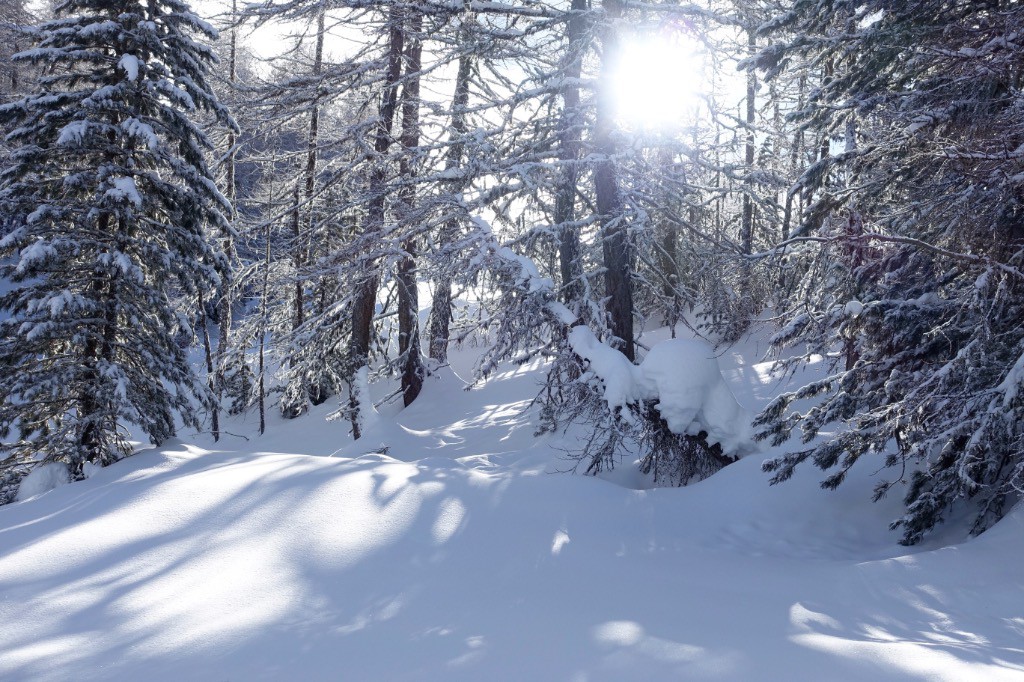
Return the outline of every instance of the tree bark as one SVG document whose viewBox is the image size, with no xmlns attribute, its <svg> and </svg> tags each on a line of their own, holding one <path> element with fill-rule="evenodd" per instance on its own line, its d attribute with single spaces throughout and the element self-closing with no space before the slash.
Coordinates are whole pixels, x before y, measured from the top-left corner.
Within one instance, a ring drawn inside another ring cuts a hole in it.
<svg viewBox="0 0 1024 682">
<path fill-rule="evenodd" d="M 663 281 L 662 288 L 664 300 L 664 324 L 671 329 L 672 338 L 675 338 L 675 328 L 680 316 L 680 303 L 677 286 L 679 282 L 678 259 L 678 229 L 675 221 L 679 211 L 675 201 L 671 199 L 670 188 L 665 187 L 665 198 L 667 209 L 663 215 L 661 230 L 661 247 L 659 251 L 659 267 Z M 667 149 L 662 149 L 659 154 L 659 163 L 665 178 L 673 177 L 675 168 L 672 153 Z"/>
<path fill-rule="evenodd" d="M 103 406 L 99 392 L 102 382 L 100 362 L 110 362 L 114 359 L 115 345 L 117 334 L 117 284 L 115 276 L 96 273 L 93 278 L 93 294 L 98 305 L 102 306 L 103 316 L 99 334 L 90 336 L 85 345 L 83 356 L 87 374 L 86 387 L 79 399 L 79 420 L 83 425 L 79 440 L 81 457 L 72 463 L 72 477 L 80 478 L 85 461 L 106 465 L 113 461 L 113 455 L 105 447 L 105 431 L 108 425 L 104 424 Z M 99 232 L 106 233 L 110 230 L 111 217 L 109 213 L 102 213 L 98 220 Z"/>
<path fill-rule="evenodd" d="M 794 133 L 790 158 L 790 178 L 798 179 L 801 173 L 800 162 L 803 149 L 804 132 L 802 128 L 798 128 Z M 783 242 L 788 240 L 791 232 L 793 205 L 794 193 L 787 187 L 781 238 Z M 799 78 L 797 109 L 802 109 L 804 102 L 804 93 L 806 85 L 806 76 Z"/>
<path fill-rule="evenodd" d="M 399 347 L 401 366 L 401 386 L 404 406 L 410 405 L 420 393 L 426 371 L 423 364 L 420 347 L 416 256 L 418 247 L 418 238 L 413 235 L 403 241 L 404 256 L 398 261 L 396 274 L 398 301 Z M 416 13 L 410 18 L 405 48 L 405 77 L 402 93 L 402 133 L 400 141 L 404 152 L 400 162 L 400 175 L 405 183 L 399 198 L 406 230 L 412 229 L 412 216 L 415 200 L 415 190 L 412 183 L 416 172 L 416 159 L 420 134 L 419 123 L 420 87 L 422 14 Z"/>
<path fill-rule="evenodd" d="M 259 380 L 258 393 L 259 431 L 262 436 L 265 432 L 266 426 L 266 417 L 265 402 L 266 398 L 265 375 L 265 354 L 268 314 L 269 276 L 271 264 L 271 233 L 270 222 L 267 223 L 265 235 L 265 254 L 260 313 L 261 317 L 258 362 Z"/>
<path fill-rule="evenodd" d="M 464 162 L 464 136 L 467 131 L 466 109 L 469 98 L 469 88 L 473 62 L 472 55 L 467 52 L 460 56 L 453 98 L 450 127 L 451 137 L 446 156 L 445 170 L 451 171 L 459 167 Z M 452 317 L 452 278 L 450 264 L 443 264 L 441 274 L 436 285 L 431 309 L 429 333 L 429 357 L 442 364 L 447 362 L 447 352 L 450 336 L 450 324 Z M 450 247 L 458 235 L 459 221 L 456 216 L 445 222 L 441 229 L 440 245 L 443 250 Z M 458 194 L 467 183 L 464 179 L 452 181 L 449 190 L 453 195 Z"/>
<path fill-rule="evenodd" d="M 227 260 L 225 269 L 221 274 L 222 279 L 218 313 L 219 328 L 212 382 L 214 401 L 212 419 L 215 443 L 219 438 L 219 414 L 225 379 L 225 367 L 233 309 L 233 293 L 232 289 L 234 244 L 231 232 L 226 230 L 222 239 L 224 254 Z M 237 138 L 233 129 L 229 129 L 227 139 L 228 153 L 226 161 L 225 176 L 226 193 L 233 210 L 236 198 L 236 150 Z M 229 52 L 229 82 L 233 88 L 237 80 L 237 29 L 233 26 L 230 33 Z M 232 19 L 237 22 L 237 0 L 232 0 Z M 204 321 L 206 320 L 204 308 Z"/>
<path fill-rule="evenodd" d="M 317 27 L 312 74 L 316 90 L 312 100 L 307 138 L 306 161 L 300 177 L 293 187 L 291 220 L 293 241 L 292 247 L 295 282 L 293 296 L 294 306 L 292 322 L 292 331 L 299 329 L 305 321 L 306 298 L 305 293 L 306 282 L 302 271 L 306 264 L 309 233 L 313 220 L 312 199 L 315 191 L 318 145 L 320 102 L 320 88 L 317 77 L 322 73 L 325 13 L 322 8 L 317 17 Z M 282 405 L 288 416 L 297 416 L 306 410 L 305 400 L 307 396 L 316 399 L 320 392 L 318 386 L 303 386 L 298 393 L 301 402 L 290 405 Z"/>
<path fill-rule="evenodd" d="M 563 105 L 560 135 L 559 159 L 561 170 L 556 193 L 554 220 L 559 230 L 559 254 L 563 301 L 571 306 L 582 297 L 582 292 L 579 233 L 578 228 L 572 224 L 575 218 L 575 201 L 579 172 L 578 164 L 582 150 L 581 131 L 583 119 L 580 103 L 579 81 L 582 73 L 582 63 L 585 50 L 584 40 L 587 0 L 571 0 L 571 15 L 567 24 L 567 38 L 568 62 L 564 72 L 564 84 L 561 90 Z"/>
<path fill-rule="evenodd" d="M 218 385 L 216 380 L 217 368 L 211 348 L 211 343 L 209 329 L 209 318 L 207 314 L 204 299 L 201 292 L 198 295 L 198 306 L 202 312 L 203 324 L 203 343 L 208 381 L 208 386 L 215 401 L 218 401 Z M 215 402 L 211 411 L 211 430 L 214 442 L 218 442 L 220 437 L 219 414 L 219 404 Z"/>
<path fill-rule="evenodd" d="M 633 300 L 631 274 L 631 250 L 614 161 L 615 145 L 613 138 L 614 126 L 614 95 L 610 90 L 611 69 L 618 53 L 618 46 L 616 21 L 622 16 L 621 0 L 604 0 L 603 6 L 608 24 L 605 29 L 594 138 L 597 160 L 594 167 L 595 197 L 600 220 L 605 272 L 605 290 L 611 331 L 621 344 L 621 350 L 631 361 L 635 359 L 633 323 Z"/>
<path fill-rule="evenodd" d="M 742 203 L 741 234 L 741 250 L 744 255 L 749 255 L 752 251 L 752 244 L 754 228 L 753 184 L 752 177 L 755 159 L 755 144 L 756 94 L 757 83 L 755 71 L 751 68 L 747 70 L 745 118 L 746 130 L 745 155 L 746 169 L 747 176 L 744 182 L 744 191 Z M 752 57 L 756 52 L 756 37 L 754 29 L 748 29 L 748 52 Z M 744 275 L 744 286 L 749 285 L 749 276 L 745 270 Z"/>
<path fill-rule="evenodd" d="M 385 214 L 387 169 L 385 155 L 392 143 L 391 135 L 397 103 L 398 87 L 402 66 L 404 35 L 402 10 L 393 4 L 389 10 L 388 62 L 374 140 L 375 164 L 371 172 L 368 185 L 369 198 L 363 230 L 364 234 L 372 235 L 380 232 L 383 227 Z M 352 331 L 348 350 L 349 374 L 353 377 L 358 369 L 368 364 L 370 340 L 378 287 L 377 263 L 367 261 L 363 275 L 357 283 L 352 309 Z M 353 390 L 350 395 L 350 412 L 354 439 L 361 437 L 358 414 L 359 406 L 356 394 Z"/>
</svg>

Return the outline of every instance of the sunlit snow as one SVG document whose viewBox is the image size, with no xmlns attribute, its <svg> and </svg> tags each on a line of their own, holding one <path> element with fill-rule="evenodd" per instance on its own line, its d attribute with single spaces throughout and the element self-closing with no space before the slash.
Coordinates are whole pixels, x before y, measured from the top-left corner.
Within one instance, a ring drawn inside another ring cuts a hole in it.
<svg viewBox="0 0 1024 682">
<path fill-rule="evenodd" d="M 323 418 L 336 407 L 326 404 L 295 420 L 272 417 L 266 436 L 256 436 L 254 414 L 228 421 L 223 442 L 190 434 L 95 472 L 86 481 L 58 486 L 0 510 L 0 680 L 733 680 L 747 682 L 789 680 L 1024 680 L 1024 584 L 1018 572 L 1024 555 L 1024 515 L 1018 509 L 980 538 L 967 541 L 954 522 L 922 548 L 901 548 L 886 525 L 901 509 L 898 494 L 874 504 L 868 501 L 878 462 L 859 463 L 834 493 L 819 489 L 820 473 L 806 467 L 785 485 L 769 487 L 757 456 L 742 459 L 701 483 L 684 488 L 630 489 L 606 480 L 555 472 L 570 466 L 564 457 L 579 433 L 535 435 L 537 413 L 529 408 L 545 366 L 512 367 L 470 392 L 458 375 L 473 363 L 475 348 L 452 352 L 452 365 L 429 378 L 419 399 L 405 410 L 382 409 L 353 443 L 344 423 Z M 739 406 L 752 412 L 785 387 L 758 361 L 762 338 L 722 352 L 717 367 Z M 669 335 L 662 329 L 643 338 L 654 349 Z M 636 466 L 625 456 L 616 472 Z"/>
</svg>

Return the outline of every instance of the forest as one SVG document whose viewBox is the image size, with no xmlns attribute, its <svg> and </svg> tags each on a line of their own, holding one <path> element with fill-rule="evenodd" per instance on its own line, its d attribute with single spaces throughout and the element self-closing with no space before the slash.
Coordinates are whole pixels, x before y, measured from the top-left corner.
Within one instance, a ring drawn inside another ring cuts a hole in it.
<svg viewBox="0 0 1024 682">
<path fill-rule="evenodd" d="M 1024 466 L 1024 4 L 1018 0 L 214 0 L 0 0 L 0 595 L 0 677 L 7 679 L 823 679 L 1012 680 L 1024 676 L 1020 529 Z"/>
<path fill-rule="evenodd" d="M 160 444 L 182 424 L 220 437 L 222 414 L 258 409 L 262 434 L 270 409 L 295 419 L 325 401 L 358 440 L 374 381 L 400 378 L 389 400 L 411 405 L 430 371 L 446 362 L 449 347 L 470 337 L 486 339 L 474 376 L 481 382 L 502 362 L 549 361 L 541 402 L 545 429 L 583 421 L 595 427 L 582 466 L 591 473 L 613 466 L 621 442 L 635 440 L 665 485 L 703 478 L 731 460 L 699 433 L 673 433 L 646 400 L 613 407 L 582 376 L 584 362 L 569 342 L 569 329 L 581 324 L 632 362 L 644 351 L 638 329 L 682 323 L 714 344 L 734 343 L 756 323 L 774 325 L 773 350 L 787 367 L 826 357 L 829 373 L 770 402 L 756 418 L 759 439 L 789 446 L 763 466 L 782 482 L 807 459 L 828 473 L 822 485 L 836 487 L 860 456 L 880 457 L 896 473 L 877 484 L 876 497 L 905 481 L 904 543 L 916 543 L 957 503 L 970 504 L 978 533 L 1005 514 L 1024 484 L 1021 451 L 1021 186 L 1024 182 L 1017 2 L 710 2 L 702 6 L 624 1 L 553 3 L 312 1 L 203 7 L 205 19 L 182 2 L 72 0 L 41 8 L 5 0 L 2 210 L 2 340 L 3 497 L 13 500 L 20 480 L 40 461 L 67 463 L 71 478 L 132 453 L 131 433 Z M 833 438 L 816 439 L 822 427 L 843 426 Z"/>
</svg>

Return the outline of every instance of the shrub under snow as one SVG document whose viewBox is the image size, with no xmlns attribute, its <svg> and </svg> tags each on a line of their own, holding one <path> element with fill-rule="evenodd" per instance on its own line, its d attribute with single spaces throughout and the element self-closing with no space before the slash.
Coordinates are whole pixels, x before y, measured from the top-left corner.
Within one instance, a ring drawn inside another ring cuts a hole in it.
<svg viewBox="0 0 1024 682">
<path fill-rule="evenodd" d="M 15 501 L 23 501 L 47 492 L 70 481 L 70 477 L 67 465 L 62 462 L 47 462 L 38 465 L 21 481 Z"/>
<path fill-rule="evenodd" d="M 739 457 L 757 450 L 752 435 L 752 415 L 738 403 L 722 376 L 713 348 L 701 341 L 682 339 L 665 340 L 655 345 L 640 364 L 634 365 L 621 352 L 602 343 L 588 327 L 582 325 L 573 328 L 567 337 L 574 352 L 589 363 L 588 378 L 599 380 L 608 409 L 628 421 L 633 419 L 628 406 L 636 406 L 645 401 L 656 401 L 655 408 L 672 433 L 681 436 L 696 436 L 704 432 L 709 446 L 719 445 L 726 456 Z"/>
</svg>

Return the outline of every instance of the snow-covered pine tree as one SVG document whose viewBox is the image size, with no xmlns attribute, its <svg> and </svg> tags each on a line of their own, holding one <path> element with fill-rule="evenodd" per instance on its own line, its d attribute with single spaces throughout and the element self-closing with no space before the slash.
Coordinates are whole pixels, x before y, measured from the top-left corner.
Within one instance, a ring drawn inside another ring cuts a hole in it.
<svg viewBox="0 0 1024 682">
<path fill-rule="evenodd" d="M 771 74 L 802 64 L 826 66 L 821 85 L 812 92 L 804 116 L 822 135 L 822 155 L 798 183 L 814 198 L 795 233 L 810 264 L 778 343 L 834 358 L 831 375 L 772 402 L 761 415 L 762 436 L 779 445 L 800 428 L 803 447 L 766 463 L 776 482 L 784 480 L 806 459 L 830 473 L 821 485 L 834 489 L 861 458 L 871 457 L 890 468 L 891 477 L 877 486 L 876 497 L 902 488 L 907 511 L 891 525 L 903 531 L 903 543 L 915 543 L 951 514 L 970 515 L 974 534 L 985 530 L 1010 508 L 1024 489 L 1024 330 L 1020 323 L 1024 302 L 1024 199 L 1021 192 L 1024 133 L 1020 114 L 1024 101 L 1020 72 L 1021 46 L 1010 38 L 1024 29 L 1024 8 L 1017 2 L 952 3 L 930 0 L 895 3 L 871 0 L 799 0 L 768 25 L 778 42 L 762 51 L 760 63 Z M 847 130 L 845 151 L 836 150 L 826 135 Z M 831 439 L 816 438 L 827 425 L 844 425 Z M 815 397 L 817 404 L 802 409 L 796 401 Z"/>
<path fill-rule="evenodd" d="M 57 18 L 33 29 L 37 45 L 15 59 L 46 66 L 32 95 L 0 108 L 14 152 L 0 174 L 0 211 L 12 217 L 0 239 L 0 275 L 14 285 L 0 300 L 9 317 L 0 323 L 0 431 L 3 435 L 4 467 L 9 472 L 39 459 L 67 462 L 74 477 L 82 476 L 85 462 L 103 466 L 130 452 L 127 428 L 137 427 L 156 443 L 174 434 L 176 411 L 187 425 L 199 426 L 199 409 L 210 397 L 190 366 L 176 335 L 189 332 L 187 320 L 175 307 L 174 297 L 212 291 L 221 255 L 203 238 L 206 223 L 225 229 L 229 202 L 217 191 L 205 159 L 211 143 L 191 118 L 204 109 L 223 125 L 235 125 L 207 86 L 206 73 L 215 56 L 199 39 L 213 38 L 216 32 L 179 0 L 64 0 L 55 9 Z"/>
</svg>

